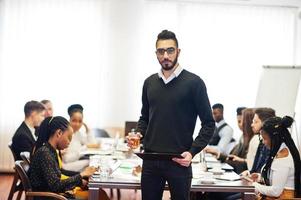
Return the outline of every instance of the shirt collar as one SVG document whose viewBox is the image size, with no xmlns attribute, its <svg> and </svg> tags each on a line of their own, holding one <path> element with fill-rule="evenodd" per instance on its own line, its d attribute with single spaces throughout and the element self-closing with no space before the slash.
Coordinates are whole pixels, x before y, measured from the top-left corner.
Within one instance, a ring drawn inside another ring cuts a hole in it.
<svg viewBox="0 0 301 200">
<path fill-rule="evenodd" d="M 37 139 L 35 133 L 35 128 L 30 126 L 30 125 L 25 122 L 26 125 L 29 129 L 32 134 L 33 138 L 36 140 Z"/>
<path fill-rule="evenodd" d="M 225 120 L 224 119 L 222 120 L 217 123 L 216 124 L 217 128 L 218 127 L 225 123 Z"/>
<path fill-rule="evenodd" d="M 174 77 L 178 77 L 183 70 L 183 69 L 179 64 L 174 71 L 173 74 L 176 76 Z"/>
<path fill-rule="evenodd" d="M 181 73 L 183 70 L 183 69 L 180 65 L 179 63 L 178 65 L 171 75 L 169 76 L 172 77 L 178 77 Z M 163 79 L 165 79 L 165 77 L 162 71 L 162 69 L 160 69 L 158 73 L 158 76 Z"/>
</svg>

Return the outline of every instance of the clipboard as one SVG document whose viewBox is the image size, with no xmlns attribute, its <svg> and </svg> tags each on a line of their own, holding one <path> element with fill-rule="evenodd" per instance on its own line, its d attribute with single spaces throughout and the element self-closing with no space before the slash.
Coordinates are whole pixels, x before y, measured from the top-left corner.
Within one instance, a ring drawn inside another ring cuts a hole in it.
<svg viewBox="0 0 301 200">
<path fill-rule="evenodd" d="M 144 160 L 172 160 L 172 158 L 184 158 L 180 155 L 182 154 L 172 153 L 148 153 L 142 152 L 144 153 L 135 153 L 137 156 Z"/>
</svg>

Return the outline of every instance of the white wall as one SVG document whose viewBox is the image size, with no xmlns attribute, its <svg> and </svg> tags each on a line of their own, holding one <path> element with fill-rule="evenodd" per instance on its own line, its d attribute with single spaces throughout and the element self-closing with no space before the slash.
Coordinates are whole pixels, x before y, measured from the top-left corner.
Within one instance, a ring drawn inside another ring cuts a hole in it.
<svg viewBox="0 0 301 200">
<path fill-rule="evenodd" d="M 295 42 L 296 46 L 295 60 L 295 65 L 301 65 L 301 8 L 298 9 L 298 14 L 297 14 L 295 19 L 296 27 L 295 25 L 296 29 L 295 27 L 296 44 Z"/>
</svg>

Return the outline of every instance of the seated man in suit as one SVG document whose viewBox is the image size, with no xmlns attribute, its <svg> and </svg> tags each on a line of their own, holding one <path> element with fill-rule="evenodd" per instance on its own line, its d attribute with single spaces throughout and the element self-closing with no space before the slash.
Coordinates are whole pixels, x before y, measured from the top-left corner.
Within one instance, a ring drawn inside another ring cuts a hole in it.
<svg viewBox="0 0 301 200">
<path fill-rule="evenodd" d="M 12 139 L 12 148 L 14 152 L 16 155 L 17 160 L 21 160 L 20 153 L 24 151 L 32 152 L 37 136 L 35 131 L 35 127 L 38 127 L 43 120 L 44 120 L 44 116 L 45 108 L 40 102 L 36 101 L 30 101 L 26 103 L 24 107 L 25 119 L 16 131 Z"/>
<path fill-rule="evenodd" d="M 219 104 L 215 104 L 212 106 L 213 112 L 212 110 L 213 116 L 213 117 L 216 123 L 216 127 L 213 135 L 209 143 L 210 146 L 214 147 L 218 150 L 223 153 L 227 153 L 227 148 L 230 142 L 234 142 L 235 140 L 231 137 L 233 137 L 233 129 L 225 122 L 223 114 L 224 109 L 223 105 L 218 103 Z"/>
</svg>

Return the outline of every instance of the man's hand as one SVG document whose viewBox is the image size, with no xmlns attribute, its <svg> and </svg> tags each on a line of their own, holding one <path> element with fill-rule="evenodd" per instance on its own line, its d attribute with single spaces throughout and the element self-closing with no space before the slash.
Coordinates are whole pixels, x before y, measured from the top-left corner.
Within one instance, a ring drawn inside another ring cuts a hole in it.
<svg viewBox="0 0 301 200">
<path fill-rule="evenodd" d="M 218 156 L 219 155 L 219 151 L 216 149 L 212 147 L 208 146 L 204 148 L 204 151 L 207 153 L 209 153 L 215 156 Z"/>
<path fill-rule="evenodd" d="M 235 155 L 229 155 L 227 159 L 228 160 L 236 161 L 241 162 L 246 162 L 244 158 L 241 158 Z"/>
<path fill-rule="evenodd" d="M 127 146 L 131 148 L 132 149 L 133 149 L 134 143 L 130 138 L 132 137 L 129 135 L 127 137 L 126 135 Z M 136 135 L 137 136 L 138 136 L 140 140 L 142 137 L 141 133 L 137 132 Z"/>
<path fill-rule="evenodd" d="M 189 167 L 192 159 L 192 156 L 190 152 L 186 151 L 187 152 L 184 152 L 180 155 L 184 158 L 173 158 L 172 160 L 183 166 L 188 167 Z"/>
</svg>

